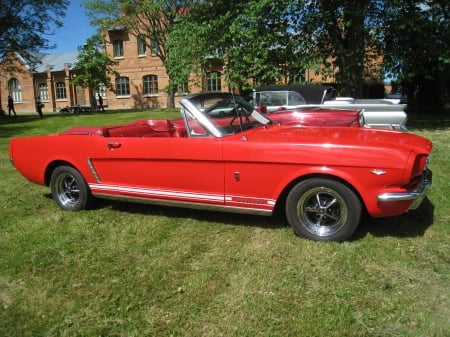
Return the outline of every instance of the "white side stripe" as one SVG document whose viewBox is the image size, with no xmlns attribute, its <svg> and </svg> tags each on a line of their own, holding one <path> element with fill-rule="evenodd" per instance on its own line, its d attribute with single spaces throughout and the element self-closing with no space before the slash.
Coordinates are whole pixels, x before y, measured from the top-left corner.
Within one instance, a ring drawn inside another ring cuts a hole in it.
<svg viewBox="0 0 450 337">
<path fill-rule="evenodd" d="M 94 190 L 100 191 L 106 191 L 118 193 L 129 193 L 158 197 L 170 197 L 175 198 L 175 197 L 188 199 L 216 201 L 223 202 L 225 196 L 217 194 L 211 194 L 189 193 L 185 192 L 171 191 L 155 189 L 142 188 L 121 186 L 113 185 L 93 184 L 89 184 L 89 187 Z"/>
<path fill-rule="evenodd" d="M 249 204 L 274 206 L 277 200 L 235 195 L 207 194 L 167 190 L 143 188 L 123 186 L 98 184 L 89 184 L 89 187 L 93 190 L 94 194 L 101 191 L 110 192 L 114 194 L 136 194 L 152 198 L 150 197 L 180 198 L 187 199 L 199 202 L 200 201 L 210 201 L 224 203 L 224 202 L 233 203 Z"/>
</svg>

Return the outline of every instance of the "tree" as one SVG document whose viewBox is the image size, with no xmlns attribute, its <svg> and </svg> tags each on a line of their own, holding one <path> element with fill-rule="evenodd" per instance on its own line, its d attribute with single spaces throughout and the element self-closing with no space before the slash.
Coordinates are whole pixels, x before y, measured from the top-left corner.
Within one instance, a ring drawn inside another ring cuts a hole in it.
<svg viewBox="0 0 450 337">
<path fill-rule="evenodd" d="M 175 107 L 174 97 L 178 83 L 174 82 L 170 75 L 174 73 L 171 69 L 171 63 L 166 63 L 168 52 L 166 45 L 168 37 L 176 24 L 178 19 L 184 15 L 187 9 L 197 1 L 193 0 L 186 0 L 182 1 L 178 0 L 107 0 L 103 1 L 91 0 L 85 0 L 84 4 L 87 9 L 88 15 L 93 19 L 92 23 L 99 26 L 104 31 L 109 28 L 118 26 L 127 29 L 128 33 L 138 38 L 145 37 L 149 48 L 156 46 L 156 56 L 158 56 L 165 67 L 169 76 L 169 84 L 167 90 L 168 96 L 167 107 Z"/>
<path fill-rule="evenodd" d="M 300 76 L 307 69 L 315 69 L 322 75 L 335 77 L 341 93 L 358 97 L 362 96 L 362 86 L 365 75 L 364 66 L 373 61 L 379 54 L 381 44 L 379 40 L 382 17 L 382 1 L 318 0 L 314 1 L 298 0 L 282 0 L 275 2 L 268 0 L 213 0 L 200 3 L 190 13 L 184 35 L 192 34 L 192 27 L 200 26 L 205 28 L 193 30 L 201 33 L 196 37 L 197 45 L 201 44 L 204 53 L 203 57 L 217 57 L 225 63 L 225 74 L 232 86 L 244 89 L 260 84 L 274 83 L 281 79 L 288 81 L 299 81 Z M 189 49 L 190 45 L 186 46 L 179 40 L 178 47 Z M 190 55 L 188 50 L 184 55 Z"/>
<path fill-rule="evenodd" d="M 386 5 L 387 17 L 385 25 L 385 61 L 384 65 L 387 73 L 401 83 L 404 91 L 408 96 L 411 111 L 418 112 L 431 112 L 435 113 L 441 111 L 445 101 L 450 101 L 450 34 L 450 5 L 447 1 L 439 0 L 417 1 L 411 0 L 407 1 L 389 0 Z"/>
<path fill-rule="evenodd" d="M 372 63 L 381 53 L 380 34 L 382 26 L 383 12 L 383 1 L 371 0 L 317 0 L 313 1 L 299 1 L 294 8 L 293 16 L 299 33 L 299 43 L 304 45 L 311 55 L 315 55 L 322 64 L 329 65 L 328 69 L 321 69 L 327 71 L 331 74 L 335 73 L 337 85 L 341 94 L 357 97 L 362 97 L 362 85 L 366 74 L 364 73 L 365 65 Z"/>
<path fill-rule="evenodd" d="M 166 70 L 171 81 L 171 85 L 175 87 L 189 84 L 189 80 L 193 78 L 195 79 L 202 78 L 204 69 L 207 67 L 208 59 L 206 50 L 201 42 L 207 40 L 204 36 L 205 31 L 205 27 L 194 22 L 187 16 L 181 17 L 170 33 L 165 44 L 165 48 L 167 55 L 165 59 Z M 200 83 L 196 82 L 193 84 L 197 85 Z M 194 74 L 198 76 L 190 76 Z"/>
<path fill-rule="evenodd" d="M 275 2 L 267 0 L 251 0 L 237 1 L 214 0 L 206 2 L 201 2 L 189 10 L 184 20 L 177 25 L 175 30 L 169 37 L 169 44 L 174 47 L 170 51 L 177 49 L 175 58 L 171 54 L 167 57 L 173 64 L 177 63 L 177 59 L 181 60 L 185 68 L 190 65 L 192 69 L 200 65 L 202 69 L 208 65 L 208 61 L 219 60 L 224 66 L 224 74 L 231 87 L 246 90 L 257 84 L 273 83 L 278 78 L 287 76 L 286 64 L 294 64 L 292 55 L 297 47 L 293 45 L 289 32 L 290 25 L 289 12 L 289 0 L 282 0 Z"/>
<path fill-rule="evenodd" d="M 76 76 L 71 82 L 76 85 L 93 90 L 98 90 L 103 86 L 112 90 L 113 90 L 113 85 L 109 75 L 121 76 L 111 68 L 119 62 L 110 59 L 107 54 L 106 54 L 101 51 L 102 43 L 102 39 L 100 35 L 95 35 L 87 40 L 84 46 L 80 46 L 78 49 L 79 53 L 77 63 L 73 66 L 73 71 Z"/>
<path fill-rule="evenodd" d="M 52 48 L 46 36 L 50 35 L 55 30 L 63 25 L 62 19 L 64 15 L 70 0 L 7 0 L 1 2 L 0 15 L 0 57 L 2 57 L 9 51 L 13 51 L 17 52 L 23 56 L 29 56 L 31 52 L 36 52 L 40 50 Z"/>
<path fill-rule="evenodd" d="M 282 0 L 275 2 L 267 0 L 249 1 L 243 2 L 235 1 L 231 12 L 223 17 L 223 26 L 219 27 L 222 31 L 226 30 L 221 48 L 225 59 L 227 76 L 232 85 L 245 90 L 256 85 L 273 83 L 278 79 L 288 77 L 290 72 L 286 65 L 292 66 L 295 64 L 294 55 L 297 49 L 297 45 L 292 43 L 291 23 L 289 9 L 289 1 Z"/>
</svg>

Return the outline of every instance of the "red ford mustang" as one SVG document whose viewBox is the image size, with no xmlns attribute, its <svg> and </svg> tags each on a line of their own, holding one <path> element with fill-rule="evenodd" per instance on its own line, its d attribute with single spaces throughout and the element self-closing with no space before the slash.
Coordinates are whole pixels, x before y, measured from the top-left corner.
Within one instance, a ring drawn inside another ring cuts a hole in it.
<svg viewBox="0 0 450 337">
<path fill-rule="evenodd" d="M 348 127 L 294 127 L 276 123 L 237 99 L 232 105 L 219 102 L 213 107 L 201 108 L 198 104 L 202 94 L 181 98 L 181 120 L 140 120 L 129 124 L 106 127 L 76 127 L 55 135 L 17 138 L 10 142 L 10 158 L 17 170 L 31 182 L 50 186 L 54 200 L 64 210 L 75 211 L 88 208 L 97 197 L 176 206 L 271 215 L 276 207 L 284 208 L 288 221 L 296 234 L 312 239 L 340 241 L 349 238 L 356 229 L 364 210 L 374 217 L 399 215 L 419 206 L 431 184 L 431 171 L 426 167 L 432 147 L 431 141 L 416 135 L 395 131 Z"/>
</svg>

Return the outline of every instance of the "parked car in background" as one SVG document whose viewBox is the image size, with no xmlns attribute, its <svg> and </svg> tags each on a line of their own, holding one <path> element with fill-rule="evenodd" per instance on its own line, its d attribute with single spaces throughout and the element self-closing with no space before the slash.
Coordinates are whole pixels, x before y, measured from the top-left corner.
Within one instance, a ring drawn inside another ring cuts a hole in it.
<svg viewBox="0 0 450 337">
<path fill-rule="evenodd" d="M 299 109 L 282 109 L 270 112 L 262 111 L 271 121 L 285 125 L 296 126 L 341 126 L 362 127 L 366 126 L 363 115 L 361 110 L 328 109 L 316 107 L 308 107 Z M 224 92 L 210 92 L 192 96 L 191 100 L 195 106 L 212 118 L 221 119 L 226 119 L 235 114 L 234 109 L 236 102 L 245 107 L 247 112 L 252 113 L 254 108 L 248 100 L 236 94 Z"/>
<path fill-rule="evenodd" d="M 362 109 L 366 125 L 370 127 L 387 128 L 402 130 L 406 130 L 407 115 L 405 111 L 407 104 L 400 104 L 400 99 L 356 99 L 349 97 L 336 97 L 334 88 L 329 86 L 311 85 L 274 85 L 255 88 L 252 95 L 252 103 L 260 110 L 264 110 L 271 112 L 283 109 L 292 109 L 309 108 L 314 107 L 327 109 Z"/>
<path fill-rule="evenodd" d="M 375 217 L 400 215 L 419 206 L 431 184 L 431 172 L 427 165 L 433 144 L 427 139 L 410 133 L 388 130 L 354 127 L 294 127 L 274 122 L 238 99 L 224 110 L 225 118 L 212 106 L 205 109 L 196 105 L 201 96 L 194 95 L 181 98 L 181 119 L 146 119 L 120 125 L 106 126 L 78 126 L 53 135 L 13 138 L 10 143 L 9 154 L 12 164 L 25 178 L 34 183 L 49 186 L 54 200 L 64 210 L 77 211 L 91 207 L 96 198 L 103 198 L 209 210 L 270 215 L 277 209 L 282 209 L 295 234 L 314 240 L 339 241 L 348 239 L 358 227 L 363 211 Z M 214 118 L 212 111 L 223 118 Z"/>
<path fill-rule="evenodd" d="M 386 99 L 398 101 L 401 104 L 406 104 L 408 103 L 408 99 L 407 95 L 401 92 L 396 92 L 394 93 L 390 93 L 386 95 Z"/>
</svg>

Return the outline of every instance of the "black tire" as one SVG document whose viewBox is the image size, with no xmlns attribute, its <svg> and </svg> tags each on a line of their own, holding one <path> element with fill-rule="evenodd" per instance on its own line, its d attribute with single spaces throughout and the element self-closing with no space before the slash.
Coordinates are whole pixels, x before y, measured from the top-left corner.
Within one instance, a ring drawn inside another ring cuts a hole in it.
<svg viewBox="0 0 450 337">
<path fill-rule="evenodd" d="M 86 182 L 80 173 L 72 167 L 68 166 L 58 166 L 52 173 L 50 181 L 50 185 L 53 198 L 61 209 L 69 211 L 77 211 L 89 208 L 93 202 L 93 198 Z"/>
<path fill-rule="evenodd" d="M 286 203 L 286 213 L 287 219 L 293 230 L 298 235 L 310 239 L 318 241 L 342 241 L 348 239 L 354 232 L 358 226 L 361 218 L 362 208 L 361 203 L 358 197 L 349 187 L 335 180 L 324 178 L 313 178 L 300 182 L 294 186 L 287 196 Z"/>
</svg>

